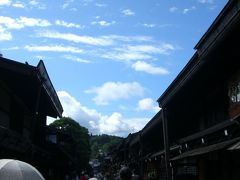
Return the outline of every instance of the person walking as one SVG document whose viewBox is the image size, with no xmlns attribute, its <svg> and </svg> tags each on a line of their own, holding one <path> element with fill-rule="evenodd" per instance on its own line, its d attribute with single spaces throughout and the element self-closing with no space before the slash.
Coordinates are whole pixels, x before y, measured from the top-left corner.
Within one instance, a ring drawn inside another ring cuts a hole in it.
<svg viewBox="0 0 240 180">
<path fill-rule="evenodd" d="M 121 168 L 119 172 L 120 180 L 131 180 L 132 176 L 132 172 L 131 171 L 128 167 L 125 166 Z"/>
</svg>

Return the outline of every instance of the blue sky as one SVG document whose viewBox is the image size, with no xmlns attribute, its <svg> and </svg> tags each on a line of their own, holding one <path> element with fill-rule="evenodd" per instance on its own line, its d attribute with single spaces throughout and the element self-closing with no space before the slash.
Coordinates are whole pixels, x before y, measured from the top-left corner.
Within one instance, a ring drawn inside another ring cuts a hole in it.
<svg viewBox="0 0 240 180">
<path fill-rule="evenodd" d="M 123 136 L 141 130 L 159 109 L 156 101 L 178 74 L 194 53 L 194 47 L 227 2 L 227 0 L 111 0 L 30 0 L 26 1 L 20 0 L 0 0 L 0 50 L 4 57 L 23 62 L 27 61 L 30 65 L 36 65 L 41 58 L 44 62 L 51 80 L 57 92 L 64 109 L 63 115 L 71 117 L 89 129 L 90 133 L 97 134 L 109 134 Z"/>
</svg>

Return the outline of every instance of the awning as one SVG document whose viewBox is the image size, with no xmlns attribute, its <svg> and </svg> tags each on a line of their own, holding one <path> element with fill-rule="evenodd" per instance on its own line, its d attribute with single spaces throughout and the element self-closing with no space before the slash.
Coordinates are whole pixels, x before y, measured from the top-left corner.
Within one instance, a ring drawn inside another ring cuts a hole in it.
<svg viewBox="0 0 240 180">
<path fill-rule="evenodd" d="M 151 155 L 150 158 L 154 158 L 158 156 L 164 155 L 165 151 L 163 150 L 161 151 L 159 151 Z"/>
<path fill-rule="evenodd" d="M 223 149 L 228 147 L 234 143 L 235 143 L 240 140 L 240 137 L 237 138 L 229 140 L 219 143 L 214 144 L 207 146 L 191 150 L 183 153 L 175 157 L 169 160 L 173 161 L 185 158 L 197 156 L 209 153 L 210 152 L 211 152 Z M 239 144 L 240 147 L 240 142 L 238 142 Z"/>
<path fill-rule="evenodd" d="M 229 147 L 227 150 L 239 150 L 240 148 L 240 141 L 238 141 L 238 142 Z"/>
</svg>

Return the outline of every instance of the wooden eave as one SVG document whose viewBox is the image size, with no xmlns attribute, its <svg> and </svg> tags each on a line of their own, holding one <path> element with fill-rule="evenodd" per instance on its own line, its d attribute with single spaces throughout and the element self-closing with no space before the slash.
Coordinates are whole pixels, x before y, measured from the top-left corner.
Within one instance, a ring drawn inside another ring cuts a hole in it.
<svg viewBox="0 0 240 180">
<path fill-rule="evenodd" d="M 148 134 L 148 133 L 152 131 L 152 129 L 159 125 L 162 121 L 161 115 L 162 111 L 161 109 L 151 120 L 147 123 L 141 131 L 141 137 L 143 137 Z"/>
<path fill-rule="evenodd" d="M 135 137 L 140 133 L 138 132 L 134 133 L 130 133 L 128 136 L 125 141 L 125 145 L 128 145 L 126 146 L 130 145 L 130 144 Z"/>
<path fill-rule="evenodd" d="M 215 44 L 216 40 L 222 38 L 221 36 L 225 33 L 230 29 L 231 29 L 231 25 L 235 23 L 237 21 L 239 21 L 240 3 L 240 1 L 236 0 L 229 0 L 228 2 L 223 9 L 219 14 L 211 25 L 206 32 L 199 41 L 194 48 L 195 49 L 197 50 L 199 55 L 201 56 L 203 53 L 209 49 L 209 47 Z"/>
<path fill-rule="evenodd" d="M 238 125 L 239 123 L 240 116 L 236 117 L 235 118 L 230 120 L 224 121 L 223 122 L 209 128 L 194 134 L 181 139 L 178 142 L 181 144 L 183 144 L 188 142 L 191 141 L 202 138 L 202 137 L 207 136 L 214 133 L 227 128 L 234 125 Z"/>
<path fill-rule="evenodd" d="M 155 153 L 153 153 L 150 157 L 151 159 L 159 156 L 164 156 L 165 154 L 165 150 L 160 150 L 162 151 L 159 151 Z"/>
<path fill-rule="evenodd" d="M 42 101 L 42 108 L 44 108 L 44 114 L 54 117 L 58 117 L 57 116 L 61 117 L 63 110 L 60 102 L 48 75 L 45 67 L 43 62 L 41 60 L 37 67 L 29 65 L 30 64 L 25 64 L 8 59 L 0 57 L 0 69 L 1 69 L 0 73 L 4 83 L 9 86 L 9 87 L 14 94 L 20 97 L 26 103 L 27 107 L 33 111 L 35 111 L 36 101 L 37 95 L 39 90 L 39 86 L 43 88 L 42 93 L 45 96 L 41 97 Z M 49 110 L 53 108 L 55 110 Z"/>
<path fill-rule="evenodd" d="M 42 60 L 41 59 L 37 66 L 38 73 L 37 75 L 39 79 L 42 83 L 42 86 L 47 94 L 53 105 L 59 117 L 62 117 L 63 109 L 59 99 L 55 90 L 49 77 L 46 69 L 44 64 Z M 43 81 L 41 80 L 44 79 Z"/>
<path fill-rule="evenodd" d="M 186 158 L 189 158 L 198 156 L 212 152 L 219 150 L 228 148 L 228 147 L 237 142 L 240 140 L 240 137 L 239 137 L 232 139 L 228 140 L 218 143 L 216 143 L 211 145 L 198 148 L 188 151 L 185 152 L 170 159 L 170 161 L 174 161 Z"/>
<path fill-rule="evenodd" d="M 140 136 L 141 132 L 140 130 L 138 133 L 137 131 L 137 135 L 136 133 L 135 137 L 133 137 L 129 144 L 130 144 L 130 147 L 134 146 L 135 144 L 140 143 L 140 138 L 141 134 Z"/>
<path fill-rule="evenodd" d="M 197 73 L 199 69 L 201 69 L 207 60 L 206 55 L 208 55 L 225 37 L 235 26 L 235 24 L 239 24 L 240 14 L 240 2 L 237 0 L 230 0 L 207 31 L 203 36 L 195 47 L 197 51 L 179 74 L 162 95 L 159 97 L 158 102 L 160 107 L 164 107 L 174 96 L 181 88 L 183 88 L 186 83 L 192 77 Z"/>
<path fill-rule="evenodd" d="M 172 98 L 180 88 L 182 88 L 189 78 L 190 77 L 191 77 L 193 73 L 197 70 L 199 62 L 198 55 L 199 54 L 195 53 L 190 60 L 182 70 L 177 76 L 174 80 L 165 91 L 158 99 L 157 102 L 159 103 L 159 107 L 161 107 L 161 108 L 166 105 L 169 100 L 172 99 Z"/>
</svg>

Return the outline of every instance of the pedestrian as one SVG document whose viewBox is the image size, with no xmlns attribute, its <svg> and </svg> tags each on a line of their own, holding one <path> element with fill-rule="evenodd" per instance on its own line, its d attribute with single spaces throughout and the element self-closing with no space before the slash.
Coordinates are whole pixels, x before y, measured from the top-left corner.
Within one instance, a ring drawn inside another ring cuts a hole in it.
<svg viewBox="0 0 240 180">
<path fill-rule="evenodd" d="M 134 169 L 133 172 L 132 176 L 132 180 L 140 180 L 140 177 L 136 169 Z"/>
<path fill-rule="evenodd" d="M 80 180 L 87 180 L 87 176 L 86 178 L 85 174 L 83 170 L 81 174 Z"/>
<path fill-rule="evenodd" d="M 132 172 L 131 171 L 128 167 L 125 166 L 121 168 L 119 172 L 120 180 L 131 180 L 132 176 Z"/>
</svg>

